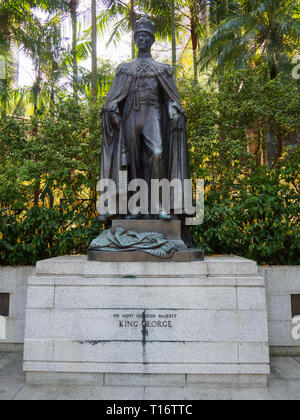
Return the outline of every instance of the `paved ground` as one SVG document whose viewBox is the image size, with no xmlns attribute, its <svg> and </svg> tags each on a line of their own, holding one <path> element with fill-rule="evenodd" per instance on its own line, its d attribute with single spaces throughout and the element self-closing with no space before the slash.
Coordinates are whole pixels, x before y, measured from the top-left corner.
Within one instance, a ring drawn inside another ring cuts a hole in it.
<svg viewBox="0 0 300 420">
<path fill-rule="evenodd" d="M 267 389 L 242 389 L 218 387 L 176 388 L 160 388 L 118 387 L 72 386 L 34 386 L 25 384 L 25 376 L 22 371 L 22 354 L 18 353 L 0 353 L 0 400 L 117 400 L 183 400 L 187 399 L 198 400 L 241 400 L 245 399 L 250 400 L 300 400 L 300 358 L 286 357 L 280 357 L 272 358 L 271 365 L 272 374 L 269 379 L 269 385 Z"/>
</svg>

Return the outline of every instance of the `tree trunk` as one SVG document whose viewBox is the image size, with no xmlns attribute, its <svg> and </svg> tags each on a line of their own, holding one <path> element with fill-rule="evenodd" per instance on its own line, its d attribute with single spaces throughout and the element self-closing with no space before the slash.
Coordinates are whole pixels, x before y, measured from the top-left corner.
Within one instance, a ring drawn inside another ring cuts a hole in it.
<svg viewBox="0 0 300 420">
<path fill-rule="evenodd" d="M 6 115 L 7 113 L 8 94 L 9 88 L 9 77 L 8 70 L 7 59 L 5 59 L 4 66 L 5 79 L 1 81 L 3 82 L 2 83 L 1 102 L 2 102 L 3 114 Z"/>
<path fill-rule="evenodd" d="M 130 23 L 132 31 L 132 39 L 131 43 L 132 51 L 132 60 L 136 59 L 135 58 L 135 41 L 134 36 L 135 18 L 135 9 L 134 0 L 130 0 Z"/>
<path fill-rule="evenodd" d="M 41 69 L 39 64 L 37 75 L 37 76 L 33 89 L 34 114 L 34 116 L 37 116 L 38 110 L 38 100 L 40 92 L 41 80 Z M 37 177 L 35 183 L 35 188 L 33 193 L 34 197 L 34 206 L 38 206 L 40 194 L 40 190 L 41 186 L 40 177 Z M 39 127 L 38 118 L 35 118 L 34 121 L 33 129 L 32 130 L 32 134 L 36 141 L 38 141 Z M 34 159 L 35 163 L 39 162 L 39 157 L 37 154 Z"/>
<path fill-rule="evenodd" d="M 174 71 L 175 74 L 177 63 L 176 44 L 176 31 L 175 12 L 175 0 L 171 0 L 171 20 L 172 40 L 172 63 Z"/>
<path fill-rule="evenodd" d="M 277 151 L 276 153 L 277 146 L 276 148 L 277 143 L 277 139 L 272 130 L 271 129 L 267 135 L 267 157 L 268 165 L 269 169 L 271 169 L 276 159 Z"/>
<path fill-rule="evenodd" d="M 8 16 L 4 17 L 2 22 L 3 28 L 3 37 L 4 57 L 1 57 L 3 61 L 4 71 L 4 73 L 5 79 L 0 82 L 2 82 L 2 86 L 1 99 L 3 110 L 4 115 L 8 114 L 7 113 L 8 94 L 10 86 L 10 78 L 8 62 L 8 58 L 11 46 L 11 36 L 8 30 Z"/>
<path fill-rule="evenodd" d="M 40 191 L 40 182 L 38 181 L 36 185 L 36 187 L 33 193 L 34 202 L 34 206 L 37 207 L 39 203 Z"/>
<path fill-rule="evenodd" d="M 72 23 L 72 58 L 73 80 L 73 94 L 74 98 L 78 98 L 78 66 L 76 53 L 77 47 L 77 12 L 78 0 L 71 0 L 70 3 L 70 12 Z"/>
<path fill-rule="evenodd" d="M 278 150 L 278 142 L 276 137 L 272 129 L 273 128 L 271 128 L 267 135 L 267 160 L 269 169 L 272 169 L 273 165 L 276 160 L 276 156 L 278 156 L 279 155 Z M 274 56 L 274 58 L 271 63 L 270 66 L 270 79 L 273 80 L 277 77 L 278 73 L 278 68 L 276 64 L 276 56 Z"/>
<path fill-rule="evenodd" d="M 247 151 L 255 156 L 256 164 L 257 167 L 261 167 L 265 164 L 264 157 L 264 134 L 262 131 L 261 124 L 246 129 L 247 143 Z"/>
<path fill-rule="evenodd" d="M 41 74 L 41 67 L 39 64 L 37 75 L 37 77 L 33 87 L 33 92 L 34 110 L 34 115 L 37 115 L 38 109 L 38 102 L 39 96 L 41 89 L 41 83 L 42 79 Z"/>
<path fill-rule="evenodd" d="M 96 23 L 97 17 L 97 13 L 96 0 L 91 0 L 91 4 L 92 24 L 92 97 L 94 101 L 97 99 L 98 91 L 98 86 L 97 67 L 97 21 Z"/>
<path fill-rule="evenodd" d="M 190 7 L 190 18 L 191 36 L 193 55 L 193 63 L 194 79 L 194 83 L 195 85 L 198 81 L 197 62 L 197 52 L 198 46 L 196 28 L 196 23 L 197 25 L 194 7 Z"/>
<path fill-rule="evenodd" d="M 16 54 L 15 68 L 14 75 L 14 85 L 17 90 L 19 86 L 20 64 L 20 50 L 17 44 L 15 42 L 15 46 L 14 46 Z"/>
<path fill-rule="evenodd" d="M 51 68 L 51 74 L 49 79 L 50 87 L 50 115 L 52 115 L 54 114 L 55 102 L 55 83 L 56 77 L 54 76 L 56 67 L 55 68 L 55 63 L 52 59 Z"/>
</svg>

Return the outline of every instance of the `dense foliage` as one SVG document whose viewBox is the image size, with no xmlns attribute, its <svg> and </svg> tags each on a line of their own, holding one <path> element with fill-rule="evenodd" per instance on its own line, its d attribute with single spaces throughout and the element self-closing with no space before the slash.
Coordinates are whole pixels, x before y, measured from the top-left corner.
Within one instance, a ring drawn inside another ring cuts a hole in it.
<svg viewBox="0 0 300 420">
<path fill-rule="evenodd" d="M 91 242 L 99 233 L 101 226 L 96 217 L 91 203 L 86 203 L 79 200 L 71 203 L 64 202 L 51 208 L 45 206 L 41 202 L 41 207 L 35 207 L 27 209 L 23 211 L 7 211 L 1 210 L 0 229 L 0 264 L 16 265 L 17 264 L 35 264 L 36 261 L 56 256 L 71 254 L 84 253 Z"/>
<path fill-rule="evenodd" d="M 64 199 L 73 200 L 81 197 L 93 199 L 96 193 L 96 185 L 99 172 L 99 168 L 101 145 L 101 120 L 100 115 L 101 103 L 92 103 L 79 105 L 72 97 L 56 104 L 55 110 L 39 117 L 33 117 L 29 120 L 18 119 L 2 116 L 0 122 L 0 154 L 0 201 L 3 206 L 16 209 L 21 208 L 32 203 L 36 206 L 42 193 L 46 187 L 50 189 L 54 195 Z"/>
<path fill-rule="evenodd" d="M 300 229 L 299 206 L 300 170 L 300 148 L 299 141 L 300 119 L 299 111 L 300 97 L 296 83 L 282 83 L 280 79 L 273 81 L 267 80 L 262 76 L 256 76 L 252 73 L 242 71 L 221 79 L 222 89 L 218 92 L 208 92 L 197 86 L 191 85 L 184 88 L 182 92 L 188 119 L 188 130 L 190 142 L 190 153 L 193 177 L 205 179 L 206 183 L 205 198 L 205 224 L 193 229 L 194 242 L 208 252 L 219 253 L 232 253 L 253 259 L 262 264 L 300 264 Z M 282 152 L 276 159 L 270 170 L 264 163 L 266 135 L 272 128 L 281 144 Z M 254 144 L 255 150 L 249 151 Z"/>
</svg>

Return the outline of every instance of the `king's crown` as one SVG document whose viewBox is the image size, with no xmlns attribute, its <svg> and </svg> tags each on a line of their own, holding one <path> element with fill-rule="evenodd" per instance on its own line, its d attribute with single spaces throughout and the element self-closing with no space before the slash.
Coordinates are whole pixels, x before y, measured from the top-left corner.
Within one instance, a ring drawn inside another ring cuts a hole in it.
<svg viewBox="0 0 300 420">
<path fill-rule="evenodd" d="M 143 31 L 150 33 L 154 36 L 154 25 L 149 19 L 146 14 L 143 17 L 136 22 L 135 29 L 135 33 L 137 33 Z"/>
</svg>

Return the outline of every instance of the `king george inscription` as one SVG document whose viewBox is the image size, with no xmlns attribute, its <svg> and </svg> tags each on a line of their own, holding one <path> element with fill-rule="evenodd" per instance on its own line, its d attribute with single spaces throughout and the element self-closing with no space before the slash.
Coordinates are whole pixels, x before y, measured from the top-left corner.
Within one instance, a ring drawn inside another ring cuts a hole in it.
<svg viewBox="0 0 300 420">
<path fill-rule="evenodd" d="M 113 313 L 114 326 L 121 329 L 126 328 L 173 328 L 175 321 L 178 315 L 174 313 L 148 313 L 144 312 L 133 313 L 131 312 Z"/>
</svg>

